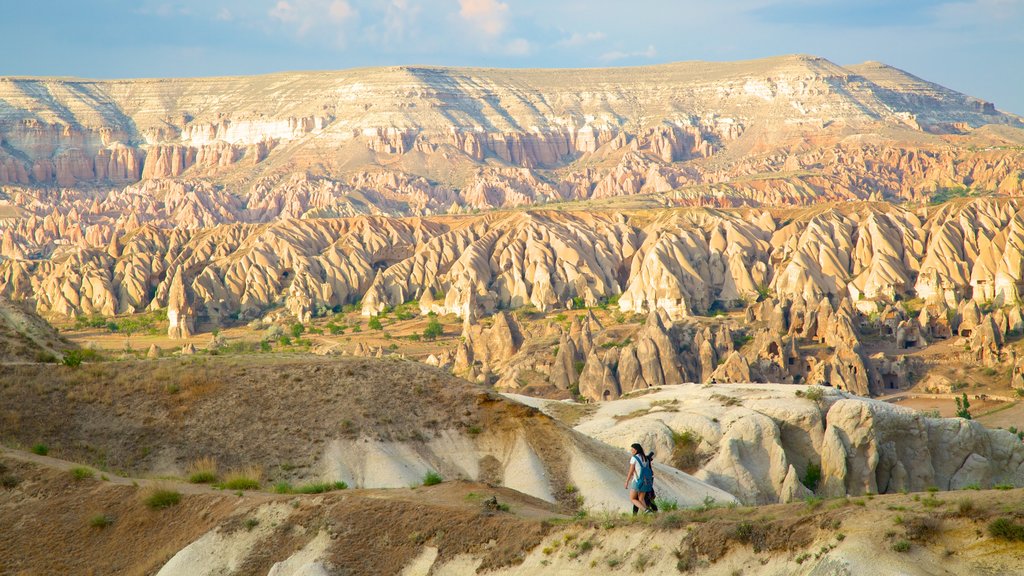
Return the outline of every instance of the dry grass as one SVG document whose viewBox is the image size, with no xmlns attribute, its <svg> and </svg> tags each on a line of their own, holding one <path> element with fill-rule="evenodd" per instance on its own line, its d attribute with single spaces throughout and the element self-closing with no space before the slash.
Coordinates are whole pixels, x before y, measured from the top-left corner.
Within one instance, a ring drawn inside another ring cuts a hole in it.
<svg viewBox="0 0 1024 576">
<path fill-rule="evenodd" d="M 180 503 L 181 499 L 181 492 L 162 484 L 157 484 L 147 490 L 143 493 L 145 503 L 150 509 L 159 510 L 172 507 Z"/>
<path fill-rule="evenodd" d="M 192 461 L 187 468 L 187 474 L 189 482 L 194 483 L 211 483 L 216 481 L 218 472 L 217 459 L 207 456 Z"/>
<path fill-rule="evenodd" d="M 258 489 L 263 478 L 263 469 L 257 466 L 248 466 L 243 468 L 231 470 L 225 473 L 223 482 L 221 484 L 222 488 L 233 490 L 247 490 Z"/>
</svg>

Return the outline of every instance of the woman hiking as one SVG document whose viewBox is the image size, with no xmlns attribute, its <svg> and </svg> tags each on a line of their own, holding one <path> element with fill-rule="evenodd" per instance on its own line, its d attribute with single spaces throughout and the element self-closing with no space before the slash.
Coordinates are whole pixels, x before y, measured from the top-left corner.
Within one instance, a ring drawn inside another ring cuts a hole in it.
<svg viewBox="0 0 1024 576">
<path fill-rule="evenodd" d="M 649 455 L 645 453 L 640 443 L 633 443 L 631 447 L 631 453 L 629 471 L 626 480 L 626 487 L 629 491 L 630 500 L 634 507 L 634 515 L 641 509 L 650 514 L 651 510 L 646 501 L 646 493 L 653 491 L 653 473 L 651 460 Z"/>
</svg>

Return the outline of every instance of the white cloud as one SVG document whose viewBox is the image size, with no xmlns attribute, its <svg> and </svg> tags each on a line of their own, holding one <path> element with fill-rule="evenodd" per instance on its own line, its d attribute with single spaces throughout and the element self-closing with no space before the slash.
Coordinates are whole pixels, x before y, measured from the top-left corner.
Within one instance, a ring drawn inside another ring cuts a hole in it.
<svg viewBox="0 0 1024 576">
<path fill-rule="evenodd" d="M 610 62 L 634 58 L 643 58 L 652 59 L 658 56 L 656 48 L 653 44 L 648 46 L 645 50 L 628 52 L 620 51 L 612 51 L 604 53 L 600 56 L 600 60 Z"/>
<path fill-rule="evenodd" d="M 564 47 L 577 47 L 604 40 L 608 37 L 604 32 L 592 32 L 584 33 L 574 32 L 569 36 L 558 41 L 556 45 Z"/>
<path fill-rule="evenodd" d="M 329 23 L 337 25 L 346 23 L 357 18 L 358 14 L 347 0 L 279 0 L 268 12 L 269 18 L 293 27 L 298 36 L 304 36 L 311 30 Z"/>
<path fill-rule="evenodd" d="M 533 46 L 529 41 L 524 38 L 515 38 L 505 45 L 504 49 L 504 53 L 511 56 L 525 56 L 530 55 L 533 51 Z"/>
<path fill-rule="evenodd" d="M 459 16 L 485 36 L 493 38 L 501 35 L 507 26 L 508 10 L 508 5 L 497 0 L 459 0 L 460 7 Z"/>
<path fill-rule="evenodd" d="M 233 15 L 230 9 L 226 7 L 222 7 L 218 12 L 215 18 L 220 21 L 230 21 L 233 19 Z"/>
</svg>

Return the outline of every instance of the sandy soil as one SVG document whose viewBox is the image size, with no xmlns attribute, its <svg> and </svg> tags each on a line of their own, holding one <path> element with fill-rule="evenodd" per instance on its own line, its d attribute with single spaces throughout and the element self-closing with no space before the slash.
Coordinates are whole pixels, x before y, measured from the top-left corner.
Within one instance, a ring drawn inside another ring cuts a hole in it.
<svg viewBox="0 0 1024 576">
<path fill-rule="evenodd" d="M 367 436 L 385 441 L 426 440 L 445 429 L 464 430 L 482 426 L 476 398 L 488 392 L 423 364 L 398 359 L 326 358 L 310 355 L 268 354 L 132 361 L 85 364 L 78 368 L 48 365 L 0 365 L 0 439 L 9 446 L 27 448 L 39 443 L 47 445 L 52 455 L 134 475 L 151 474 L 181 475 L 188 462 L 204 456 L 215 457 L 222 470 L 256 464 L 263 468 L 267 481 L 309 478 L 319 472 L 312 468 L 330 439 Z"/>
<path fill-rule="evenodd" d="M 0 542 L 0 574 L 153 574 L 173 558 L 178 569 L 165 574 L 208 574 L 212 565 L 187 564 L 189 558 L 202 558 L 204 540 L 223 544 L 212 564 L 233 557 L 231 574 L 264 574 L 290 560 L 292 568 L 315 560 L 331 574 L 472 574 L 480 570 L 493 574 L 707 574 L 711 575 L 846 574 L 897 575 L 1016 574 L 1024 564 L 1024 547 L 992 537 L 987 528 L 995 519 L 1024 523 L 1024 490 L 902 494 L 756 507 L 701 508 L 666 512 L 652 517 L 605 514 L 569 520 L 549 505 L 508 490 L 477 483 L 455 482 L 415 489 L 348 491 L 306 496 L 203 491 L 184 495 L 179 505 L 153 511 L 142 502 L 149 488 L 96 478 L 76 479 L 69 471 L 70 463 L 9 452 L 0 453 L 0 475 L 16 479 L 0 488 L 0 525 L 6 526 Z M 494 510 L 483 503 L 492 496 L 509 510 Z M 105 526 L 92 525 L 99 514 L 110 518 Z M 169 481 L 164 486 L 174 490 L 182 486 Z"/>
</svg>

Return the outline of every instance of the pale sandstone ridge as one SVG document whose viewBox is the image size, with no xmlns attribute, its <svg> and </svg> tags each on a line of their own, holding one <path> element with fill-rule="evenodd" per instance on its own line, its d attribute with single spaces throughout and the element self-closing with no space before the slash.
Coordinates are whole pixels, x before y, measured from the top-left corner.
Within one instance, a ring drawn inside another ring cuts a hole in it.
<svg viewBox="0 0 1024 576">
<path fill-rule="evenodd" d="M 987 429 L 975 422 L 957 418 L 928 418 L 914 411 L 878 401 L 852 397 L 829 388 L 739 384 L 730 386 L 667 386 L 643 396 L 606 403 L 592 416 L 587 417 L 575 429 L 621 448 L 637 441 L 656 451 L 661 461 L 679 464 L 678 455 L 687 448 L 679 439 L 687 436 L 695 450 L 695 457 L 687 461 L 694 476 L 727 491 L 749 505 L 797 500 L 811 492 L 829 497 L 925 490 L 930 487 L 954 491 L 970 486 L 991 487 L 998 484 L 1020 485 L 1024 480 L 1024 447 L 1013 433 Z M 820 467 L 821 479 L 816 487 L 803 486 L 809 466 Z M 815 389 L 821 392 L 820 401 L 795 396 Z"/>
<path fill-rule="evenodd" d="M 812 56 L 787 56 L 753 61 L 725 63 L 688 62 L 647 67 L 589 70 L 512 70 L 399 67 L 245 77 L 105 81 L 37 78 L 0 78 L 0 96 L 8 105 L 0 114 L 0 182 L 29 190 L 40 185 L 67 187 L 96 183 L 114 186 L 167 179 L 187 181 L 185 217 L 204 217 L 207 211 L 230 221 L 263 221 L 282 215 L 384 213 L 422 214 L 645 194 L 664 194 L 666 201 L 687 204 L 807 204 L 819 199 L 867 198 L 870 193 L 915 199 L 958 184 L 1016 195 L 1022 193 L 1020 118 L 996 110 L 993 104 L 952 91 L 875 62 L 846 68 Z M 126 193 L 130 187 L 84 198 L 77 211 L 87 213 L 96 199 L 109 210 L 127 202 L 149 210 L 177 211 Z M 19 206 L 42 202 L 52 212 L 53 198 L 14 198 Z"/>
</svg>

